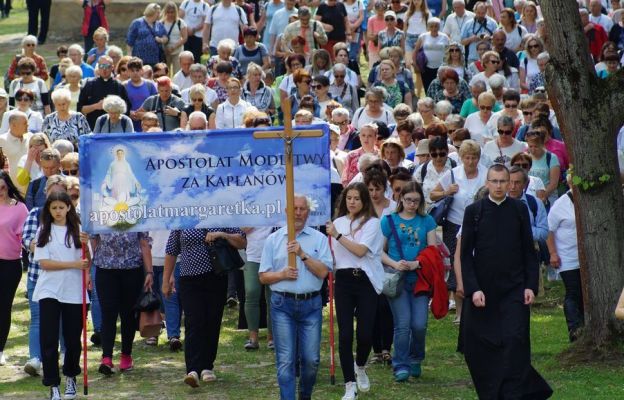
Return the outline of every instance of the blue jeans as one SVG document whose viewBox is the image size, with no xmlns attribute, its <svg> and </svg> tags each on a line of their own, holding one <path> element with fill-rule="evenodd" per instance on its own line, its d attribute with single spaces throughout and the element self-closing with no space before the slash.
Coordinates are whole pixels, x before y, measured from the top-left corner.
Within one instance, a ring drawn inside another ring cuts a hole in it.
<svg viewBox="0 0 624 400">
<path fill-rule="evenodd" d="M 320 295 L 307 300 L 298 300 L 273 292 L 271 298 L 271 316 L 276 358 L 277 377 L 280 390 L 280 400 L 296 400 L 296 384 L 295 365 L 298 359 L 300 363 L 300 371 L 299 392 L 304 399 L 311 397 L 320 361 L 320 348 L 322 317 L 322 300 Z"/>
<path fill-rule="evenodd" d="M 165 320 L 168 340 L 174 337 L 180 338 L 180 332 L 182 308 L 178 298 L 180 272 L 178 263 L 176 264 L 174 269 L 175 287 L 175 292 L 173 292 L 169 298 L 164 297 L 161 292 L 164 267 L 162 266 L 153 266 L 154 276 L 153 291 L 161 300 L 161 311 L 164 305 Z"/>
<path fill-rule="evenodd" d="M 97 295 L 95 273 L 96 275 L 96 266 L 92 263 L 91 270 L 91 279 L 92 289 L 90 294 L 90 298 L 91 304 L 90 303 L 91 316 L 93 325 L 96 332 L 101 332 L 102 320 L 101 309 L 98 296 Z"/>
<path fill-rule="evenodd" d="M 349 42 L 349 59 L 357 62 L 359 59 L 359 55 L 361 47 L 362 49 L 361 42 L 361 30 L 357 32 L 356 31 L 353 41 Z"/>
<path fill-rule="evenodd" d="M 413 52 L 415 48 L 415 46 L 420 35 L 418 34 L 406 34 L 405 47 L 406 52 Z"/>
<path fill-rule="evenodd" d="M 29 358 L 36 358 L 42 360 L 40 341 L 40 311 L 39 302 L 33 302 L 32 299 L 36 283 L 27 278 L 27 291 L 30 314 L 30 319 L 28 339 L 29 351 Z M 62 333 L 62 325 L 59 321 L 59 335 L 61 350 L 61 352 L 65 352 L 65 345 Z"/>
<path fill-rule="evenodd" d="M 425 359 L 425 340 L 428 317 L 428 310 L 429 296 L 413 296 L 413 286 L 406 282 L 403 290 L 399 296 L 389 299 L 390 307 L 392 311 L 394 322 L 394 342 L 393 369 L 395 373 L 401 371 L 410 371 L 411 364 L 419 364 Z"/>
</svg>

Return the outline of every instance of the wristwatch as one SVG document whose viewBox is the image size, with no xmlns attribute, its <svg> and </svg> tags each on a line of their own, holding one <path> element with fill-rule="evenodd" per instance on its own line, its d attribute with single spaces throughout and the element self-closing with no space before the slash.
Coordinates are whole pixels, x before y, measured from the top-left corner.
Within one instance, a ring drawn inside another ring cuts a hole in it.
<svg viewBox="0 0 624 400">
<path fill-rule="evenodd" d="M 303 257 L 300 257 L 301 261 L 304 262 L 309 258 L 307 254 L 306 255 L 305 252 Z"/>
</svg>

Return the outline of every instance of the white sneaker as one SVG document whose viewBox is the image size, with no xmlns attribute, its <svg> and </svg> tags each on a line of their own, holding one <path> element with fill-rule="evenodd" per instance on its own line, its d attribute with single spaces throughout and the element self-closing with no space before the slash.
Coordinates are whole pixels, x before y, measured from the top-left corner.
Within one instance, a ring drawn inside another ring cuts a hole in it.
<svg viewBox="0 0 624 400">
<path fill-rule="evenodd" d="M 34 357 L 27 361 L 27 362 L 24 367 L 24 370 L 28 375 L 33 376 L 41 375 L 41 362 L 38 358 Z"/>
<path fill-rule="evenodd" d="M 356 383 L 354 382 L 347 382 L 345 385 L 345 394 L 342 398 L 342 400 L 353 400 L 357 399 L 357 394 Z"/>
<path fill-rule="evenodd" d="M 358 390 L 362 392 L 368 392 L 370 389 L 370 382 L 368 376 L 367 376 L 365 367 L 360 367 L 356 365 L 355 366 L 355 372 Z"/>
<path fill-rule="evenodd" d="M 192 371 L 186 375 L 184 379 L 184 383 L 194 388 L 200 387 L 199 386 L 199 378 L 197 372 L 193 371 Z"/>
<path fill-rule="evenodd" d="M 62 400 L 62 399 L 59 388 L 58 386 L 52 386 L 50 389 L 50 395 L 49 399 L 52 400 Z"/>
<path fill-rule="evenodd" d="M 213 370 L 202 370 L 201 373 L 201 380 L 204 382 L 212 382 L 217 380 L 217 378 Z"/>
<path fill-rule="evenodd" d="M 456 304 L 455 300 L 451 300 L 453 299 L 449 300 L 449 310 L 455 310 L 456 308 Z"/>
<path fill-rule="evenodd" d="M 66 384 L 64 398 L 66 400 L 72 400 L 76 398 L 77 393 L 77 389 L 76 378 L 74 377 L 66 377 Z"/>
<path fill-rule="evenodd" d="M 64 364 L 65 352 L 60 352 L 59 361 L 59 367 L 63 367 Z"/>
<path fill-rule="evenodd" d="M 6 363 L 6 359 L 3 353 L 4 352 L 0 352 L 0 366 L 4 366 Z"/>
</svg>

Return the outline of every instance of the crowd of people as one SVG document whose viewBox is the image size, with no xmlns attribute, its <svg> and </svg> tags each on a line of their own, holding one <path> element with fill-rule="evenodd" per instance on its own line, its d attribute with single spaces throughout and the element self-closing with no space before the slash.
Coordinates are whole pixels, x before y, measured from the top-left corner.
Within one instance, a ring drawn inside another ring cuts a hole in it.
<svg viewBox="0 0 624 400">
<path fill-rule="evenodd" d="M 439 319 L 452 309 L 459 328 L 458 350 L 464 352 L 479 398 L 503 398 L 520 393 L 535 399 L 549 398 L 552 391 L 530 364 L 529 311 L 534 298 L 543 292 L 544 279 L 564 281 L 564 311 L 570 341 L 576 340 L 584 315 L 573 196 L 565 177 L 571 162 L 545 87 L 544 72 L 549 60 L 539 2 L 524 0 L 298 0 L 235 0 L 152 3 L 128 26 L 125 37 L 111 37 L 105 7 L 111 0 L 84 0 L 83 43 L 61 44 L 53 61 L 38 54 L 37 47 L 47 41 L 50 2 L 28 2 L 29 24 L 19 52 L 8 67 L 0 94 L 0 221 L 0 295 L 0 366 L 7 362 L 3 351 L 10 333 L 12 304 L 24 267 L 30 316 L 28 375 L 42 375 L 52 400 L 60 400 L 59 345 L 66 399 L 76 398 L 80 351 L 81 270 L 89 271 L 92 344 L 102 348 L 99 370 L 104 376 L 133 369 L 132 350 L 137 324 L 133 308 L 140 293 L 152 290 L 161 297 L 168 345 L 173 352 L 184 348 L 186 368 L 185 383 L 193 387 L 216 380 L 215 367 L 224 307 L 240 303 L 248 331 L 247 352 L 260 349 L 259 332 L 266 302 L 267 348 L 274 350 L 281 399 L 311 399 L 319 364 L 322 317 L 328 275 L 334 279 L 340 363 L 345 383 L 344 400 L 353 400 L 372 386 L 365 370 L 370 363 L 389 364 L 397 383 L 422 376 L 429 310 Z M 288 242 L 285 228 L 241 227 L 87 235 L 81 232 L 78 139 L 81 135 L 134 132 L 166 132 L 282 125 L 287 117 L 296 125 L 329 124 L 334 219 L 318 230 L 305 224 L 310 210 L 307 197 L 296 194 L 294 207 L 296 240 Z M 624 1 L 579 0 L 579 14 L 598 78 L 606 79 L 624 63 Z M 243 269 L 224 276 L 215 273 L 208 250 L 221 241 L 247 255 Z M 121 322 L 121 346 L 116 369 L 114 350 L 118 318 Z M 618 157 L 624 162 L 624 129 L 618 137 Z M 290 101 L 293 115 L 283 115 L 281 103 Z M 2 17 L 9 17 L 10 2 L 1 6 Z M 296 265 L 288 265 L 288 253 L 296 253 Z M 148 337 L 145 343 L 157 346 L 159 337 Z M 112 44 L 125 41 L 126 49 Z"/>
</svg>

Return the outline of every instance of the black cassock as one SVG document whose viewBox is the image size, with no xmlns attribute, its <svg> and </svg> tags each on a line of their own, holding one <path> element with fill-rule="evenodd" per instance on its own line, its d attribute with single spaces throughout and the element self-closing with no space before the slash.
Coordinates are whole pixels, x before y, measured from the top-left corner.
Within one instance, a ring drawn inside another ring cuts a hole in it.
<svg viewBox="0 0 624 400">
<path fill-rule="evenodd" d="M 530 307 L 524 304 L 524 289 L 532 289 L 535 294 L 538 290 L 539 268 L 533 241 L 528 209 L 521 201 L 507 198 L 499 205 L 486 198 L 466 207 L 462 228 L 461 249 L 461 265 L 465 296 L 462 318 L 463 352 L 478 395 L 480 399 L 513 399 L 536 400 L 550 398 L 553 390 L 531 365 L 530 344 Z M 472 302 L 473 293 L 480 290 L 485 293 L 485 307 L 477 308 Z"/>
</svg>

